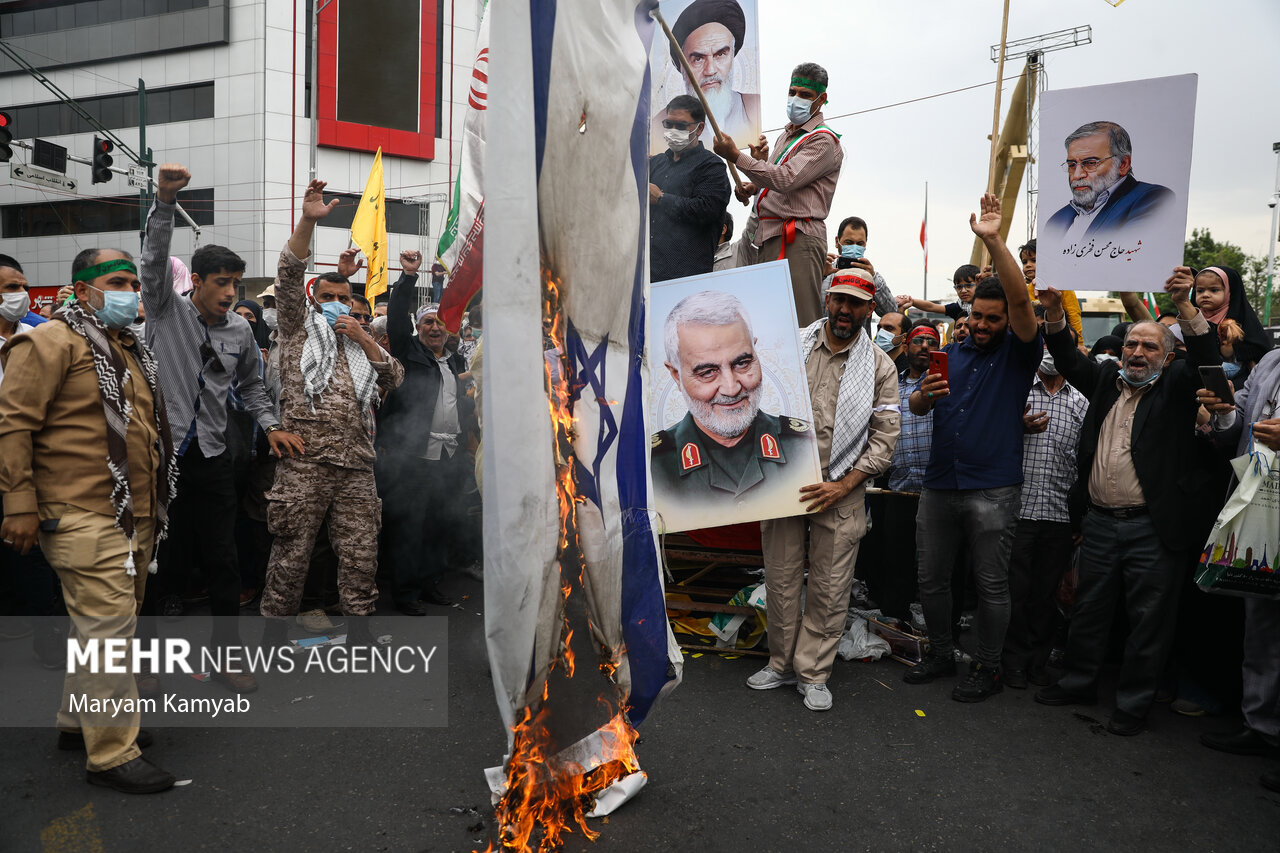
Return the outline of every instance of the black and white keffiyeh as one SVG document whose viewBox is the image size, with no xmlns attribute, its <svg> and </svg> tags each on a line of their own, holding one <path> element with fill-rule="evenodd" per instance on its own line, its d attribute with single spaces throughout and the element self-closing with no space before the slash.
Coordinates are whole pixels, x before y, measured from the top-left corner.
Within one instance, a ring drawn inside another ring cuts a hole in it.
<svg viewBox="0 0 1280 853">
<path fill-rule="evenodd" d="M 875 384 L 875 365 L 874 344 L 865 330 L 860 330 L 852 345 L 840 380 L 832 442 L 828 464 L 829 481 L 839 480 L 849 472 L 869 442 L 870 421 L 873 411 Z M 824 317 L 801 331 L 801 353 L 803 362 L 807 362 L 828 319 Z"/>
<path fill-rule="evenodd" d="M 315 400 L 328 388 L 333 378 L 338 348 L 338 336 L 329 325 L 322 314 L 313 310 L 307 310 L 304 322 L 306 333 L 300 363 L 308 405 L 314 413 Z M 361 411 L 369 411 L 377 393 L 377 374 L 360 346 L 350 339 L 343 337 L 342 343 L 355 392 Z"/>
<path fill-rule="evenodd" d="M 53 318 L 66 323 L 72 330 L 86 339 L 93 356 L 107 427 L 107 463 L 112 479 L 111 501 L 115 511 L 115 525 L 129 540 L 130 552 L 124 566 L 130 576 L 137 575 L 134 559 L 136 529 L 131 492 L 127 443 L 127 429 L 131 414 L 131 405 L 124 390 L 129 380 L 129 368 L 111 347 L 108 330 L 96 317 L 86 311 L 78 301 L 57 310 Z M 121 344 L 138 361 L 154 401 L 155 424 L 159 437 L 159 468 L 157 474 L 154 545 L 163 540 L 168 532 L 168 506 L 177 493 L 177 466 L 155 362 L 150 351 L 126 331 L 120 337 Z M 148 571 L 154 574 L 157 570 L 154 546 Z"/>
</svg>

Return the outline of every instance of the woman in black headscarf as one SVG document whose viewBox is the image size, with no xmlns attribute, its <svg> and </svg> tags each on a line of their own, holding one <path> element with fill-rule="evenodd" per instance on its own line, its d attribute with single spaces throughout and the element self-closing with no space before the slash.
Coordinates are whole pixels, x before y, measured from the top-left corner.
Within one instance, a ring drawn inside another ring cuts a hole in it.
<svg viewBox="0 0 1280 853">
<path fill-rule="evenodd" d="M 1271 339 L 1247 299 L 1242 279 L 1237 270 L 1223 266 L 1212 266 L 1199 271 L 1195 278 L 1193 301 L 1218 334 L 1225 370 L 1237 389 L 1242 387 L 1251 369 L 1272 347 Z"/>
<path fill-rule="evenodd" d="M 246 299 L 235 304 L 233 310 L 249 321 L 253 331 L 254 337 L 260 349 L 269 350 L 271 345 L 270 338 L 270 332 L 263 319 L 262 308 L 256 301 Z"/>
</svg>

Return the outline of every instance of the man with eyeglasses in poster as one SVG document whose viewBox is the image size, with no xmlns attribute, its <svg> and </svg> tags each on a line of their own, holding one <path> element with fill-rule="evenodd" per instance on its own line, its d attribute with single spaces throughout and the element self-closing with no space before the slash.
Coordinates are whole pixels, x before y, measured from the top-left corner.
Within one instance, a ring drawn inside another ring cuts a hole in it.
<svg viewBox="0 0 1280 853">
<path fill-rule="evenodd" d="M 706 123 L 705 112 L 697 98 L 680 94 L 669 103 L 662 121 L 667 150 L 650 158 L 649 198 L 651 215 L 650 240 L 650 271 L 652 283 L 712 272 L 730 196 L 730 187 L 725 166 L 716 155 L 707 150 L 699 140 Z"/>
<path fill-rule="evenodd" d="M 1057 235 L 1064 246 L 1079 242 L 1082 238 L 1108 235 L 1154 217 L 1175 195 L 1168 187 L 1136 180 L 1132 167 L 1132 142 L 1126 129 L 1109 120 L 1085 123 L 1065 138 L 1067 158 L 1061 166 L 1067 175 L 1072 196 L 1071 201 L 1051 216 L 1045 230 Z"/>
<path fill-rule="evenodd" d="M 156 585 L 163 616 L 181 616 L 181 597 L 192 570 L 199 564 L 207 579 L 214 645 L 240 645 L 237 624 L 240 611 L 241 580 L 234 531 L 237 501 L 232 459 L 225 442 L 228 392 L 234 379 L 244 406 L 266 433 L 273 453 L 282 457 L 302 453 L 302 439 L 284 431 L 259 373 L 260 352 L 249 323 L 232 310 L 246 263 L 230 249 L 214 245 L 200 247 L 191 258 L 193 290 L 184 297 L 174 292 L 169 254 L 177 194 L 192 178 L 184 166 L 165 164 L 159 170 L 156 199 L 146 225 L 140 277 L 142 301 L 146 311 L 148 344 L 156 356 L 160 381 L 168 409 L 170 433 L 178 459 L 178 494 L 169 510 L 170 535 L 159 547 L 160 570 Z M 237 693 L 248 693 L 258 688 L 252 673 L 226 669 L 213 676 Z"/>
</svg>

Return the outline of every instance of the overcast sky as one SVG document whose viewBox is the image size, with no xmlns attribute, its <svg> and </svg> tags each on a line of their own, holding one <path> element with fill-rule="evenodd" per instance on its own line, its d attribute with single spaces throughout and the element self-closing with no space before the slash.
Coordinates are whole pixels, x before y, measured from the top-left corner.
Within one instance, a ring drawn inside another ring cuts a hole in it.
<svg viewBox="0 0 1280 853">
<path fill-rule="evenodd" d="M 1115 9 L 1104 0 L 1011 0 L 1009 41 L 1090 25 L 1093 43 L 1045 54 L 1048 89 L 1068 88 L 1187 73 L 1199 74 L 1188 228 L 1209 227 L 1216 239 L 1234 242 L 1253 255 L 1266 255 L 1271 218 L 1267 202 L 1274 188 L 1277 160 L 1271 144 L 1280 140 L 1280 65 L 1277 61 L 1280 3 L 1275 0 L 1128 0 Z M 951 274 L 968 259 L 973 244 L 967 221 L 986 185 L 994 86 L 830 121 L 843 138 L 846 156 L 827 229 L 849 214 L 869 220 L 868 257 L 897 293 L 922 294 L 923 275 L 919 233 L 926 180 L 929 186 L 929 296 L 936 299 L 951 295 Z M 989 48 L 1000 41 L 1002 0 L 915 0 L 891 3 L 858 0 L 760 0 L 762 107 L 765 128 L 782 127 L 789 70 L 800 61 L 817 61 L 830 73 L 828 116 L 877 107 L 995 79 Z M 1025 195 L 1020 196 L 1008 242 L 1015 248 L 1028 237 Z M 1046 179 L 1062 181 L 1060 143 L 1045 152 Z M 733 200 L 730 208 L 740 230 L 747 210 Z M 1005 77 L 1019 74 L 1026 60 L 1006 63 Z M 1005 85 L 1002 108 L 1006 107 L 1015 81 Z"/>
</svg>

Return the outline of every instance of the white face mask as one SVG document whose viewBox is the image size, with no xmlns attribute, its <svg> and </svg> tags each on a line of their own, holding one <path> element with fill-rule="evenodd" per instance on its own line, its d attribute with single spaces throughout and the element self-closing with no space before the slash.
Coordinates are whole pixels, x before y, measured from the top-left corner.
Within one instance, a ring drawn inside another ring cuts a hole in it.
<svg viewBox="0 0 1280 853">
<path fill-rule="evenodd" d="M 277 316 L 277 309 L 273 308 L 264 308 L 262 312 L 263 321 L 271 331 L 276 331 L 278 319 Z"/>
<path fill-rule="evenodd" d="M 814 102 L 798 96 L 788 97 L 787 104 L 787 112 L 789 121 L 794 125 L 802 125 L 810 118 L 812 111 Z"/>
<path fill-rule="evenodd" d="M 682 131 L 674 128 L 665 130 L 663 136 L 670 149 L 674 152 L 678 153 L 682 152 L 691 147 L 696 142 L 697 138 L 693 129 Z"/>
<path fill-rule="evenodd" d="M 16 323 L 29 312 L 30 300 L 28 293 L 24 291 L 19 292 L 8 292 L 0 295 L 0 316 L 9 322 Z"/>
</svg>

